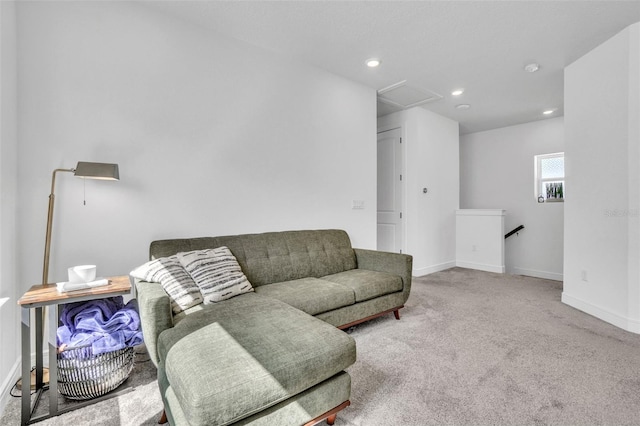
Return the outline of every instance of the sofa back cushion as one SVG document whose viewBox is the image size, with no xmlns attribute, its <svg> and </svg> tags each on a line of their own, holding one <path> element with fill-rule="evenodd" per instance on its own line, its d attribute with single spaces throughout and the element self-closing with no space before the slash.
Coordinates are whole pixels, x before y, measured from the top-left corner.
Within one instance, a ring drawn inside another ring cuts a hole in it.
<svg viewBox="0 0 640 426">
<path fill-rule="evenodd" d="M 356 259 L 349 237 L 344 230 L 304 230 L 230 236 L 152 241 L 150 248 L 150 259 L 170 256 L 180 252 L 213 248 L 224 246 L 228 247 L 236 258 L 247 278 L 254 287 L 272 283 L 292 280 L 309 277 L 320 277 L 349 270 L 356 268 Z"/>
</svg>

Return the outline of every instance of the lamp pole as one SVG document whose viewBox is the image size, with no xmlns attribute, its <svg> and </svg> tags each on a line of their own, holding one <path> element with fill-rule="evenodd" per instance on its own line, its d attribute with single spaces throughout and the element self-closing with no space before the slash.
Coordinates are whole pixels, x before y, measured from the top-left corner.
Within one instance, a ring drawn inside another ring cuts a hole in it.
<svg viewBox="0 0 640 426">
<path fill-rule="evenodd" d="M 51 239 L 54 208 L 55 194 L 54 196 L 56 173 L 59 172 L 68 172 L 73 173 L 76 169 L 55 169 L 52 174 L 51 192 L 49 196 L 48 211 L 45 245 L 43 268 L 42 283 L 43 286 L 48 284 L 48 277 L 50 253 Z"/>
<path fill-rule="evenodd" d="M 49 197 L 47 223 L 44 256 L 42 282 L 43 287 L 48 283 L 48 279 L 51 239 L 53 218 L 55 197 L 54 193 L 55 187 L 56 172 L 68 172 L 73 173 L 76 169 L 55 169 L 52 174 L 51 192 Z M 41 319 L 36 317 L 36 365 L 42 365 L 42 347 L 44 343 L 44 334 L 43 325 L 45 321 L 46 313 L 46 307 L 42 307 Z M 36 387 L 40 384 L 44 384 L 44 372 L 49 370 L 44 368 L 36 368 L 36 375 L 35 379 Z M 22 392 L 25 392 L 25 388 L 23 385 Z M 50 327 L 55 326 L 50 323 Z"/>
</svg>

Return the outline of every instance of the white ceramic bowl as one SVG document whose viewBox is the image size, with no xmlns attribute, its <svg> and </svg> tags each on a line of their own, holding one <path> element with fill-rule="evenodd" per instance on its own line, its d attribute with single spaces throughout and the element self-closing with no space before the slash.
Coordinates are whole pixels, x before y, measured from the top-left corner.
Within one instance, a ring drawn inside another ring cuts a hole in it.
<svg viewBox="0 0 640 426">
<path fill-rule="evenodd" d="M 96 265 L 81 265 L 68 268 L 68 276 L 69 282 L 74 283 L 87 283 L 95 280 L 96 276 L 96 272 L 97 268 Z"/>
</svg>

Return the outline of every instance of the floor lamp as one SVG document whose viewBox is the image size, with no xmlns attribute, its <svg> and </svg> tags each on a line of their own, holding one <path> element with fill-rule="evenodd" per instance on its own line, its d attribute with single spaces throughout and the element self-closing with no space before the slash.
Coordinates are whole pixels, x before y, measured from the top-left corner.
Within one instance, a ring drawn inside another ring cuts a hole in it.
<svg viewBox="0 0 640 426">
<path fill-rule="evenodd" d="M 77 177 L 88 179 L 111 180 L 119 180 L 119 169 L 117 164 L 86 162 L 78 162 L 75 169 L 54 169 L 52 176 L 51 192 L 49 196 L 47 224 L 43 266 L 42 285 L 48 284 L 49 266 L 51 239 L 53 220 L 55 194 L 54 196 L 56 174 L 59 172 L 65 172 L 72 173 Z M 36 353 L 41 355 L 42 351 L 38 346 L 43 344 L 44 336 L 44 329 L 42 325 L 38 326 L 38 318 L 36 318 Z M 41 324 L 44 324 L 46 313 L 43 307 L 42 312 Z M 43 383 L 43 377 L 31 377 L 38 383 Z M 50 324 L 51 328 L 57 324 Z M 38 376 L 41 374 L 36 372 Z"/>
<path fill-rule="evenodd" d="M 49 196 L 48 213 L 45 246 L 43 268 L 42 285 L 48 284 L 48 278 L 51 238 L 53 219 L 55 194 L 54 196 L 56 174 L 59 172 L 67 172 L 72 173 L 77 177 L 89 179 L 112 180 L 119 180 L 119 169 L 117 164 L 86 162 L 78 162 L 76 169 L 56 169 L 53 171 L 52 178 L 51 192 Z"/>
</svg>

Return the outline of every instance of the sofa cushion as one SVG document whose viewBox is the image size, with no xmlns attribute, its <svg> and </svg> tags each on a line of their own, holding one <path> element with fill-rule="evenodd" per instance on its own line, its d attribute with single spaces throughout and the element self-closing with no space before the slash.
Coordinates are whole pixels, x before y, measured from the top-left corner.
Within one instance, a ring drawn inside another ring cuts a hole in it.
<svg viewBox="0 0 640 426">
<path fill-rule="evenodd" d="M 212 249 L 191 251 L 177 254 L 178 260 L 197 284 L 204 299 L 205 304 L 213 303 L 228 299 L 243 293 L 253 291 L 251 284 L 243 273 L 236 259 L 227 247 L 219 247 Z"/>
<path fill-rule="evenodd" d="M 349 335 L 280 301 L 253 293 L 249 293 L 209 306 L 204 310 L 186 316 L 176 326 L 161 333 L 159 337 L 158 350 L 160 360 L 175 396 L 191 425 L 206 425 L 229 424 L 279 403 L 335 375 L 355 362 L 355 342 Z"/>
<path fill-rule="evenodd" d="M 340 284 L 353 290 L 355 295 L 355 301 L 359 302 L 367 300 L 387 294 L 402 291 L 403 287 L 402 279 L 398 276 L 387 273 L 360 269 L 356 269 L 322 277 L 325 280 Z"/>
<path fill-rule="evenodd" d="M 310 315 L 314 315 L 332 310 L 355 303 L 355 297 L 352 289 L 344 285 L 316 278 L 305 278 L 301 279 L 265 285 L 256 288 L 256 292 L 261 295 L 271 297 L 277 299 L 305 312 Z"/>
<path fill-rule="evenodd" d="M 151 258 L 165 257 L 181 252 L 219 247 L 224 246 L 228 247 L 237 259 L 244 273 L 255 288 L 262 285 L 310 277 L 316 278 L 356 268 L 356 258 L 348 234 L 341 230 L 303 230 L 295 231 L 275 232 L 229 236 L 163 240 L 151 242 L 150 253 Z"/>
<path fill-rule="evenodd" d="M 129 273 L 133 277 L 144 281 L 160 283 L 167 294 L 169 295 L 173 312 L 177 313 L 203 302 L 203 298 L 198 286 L 181 264 L 175 255 L 152 260 L 142 265 Z"/>
</svg>

